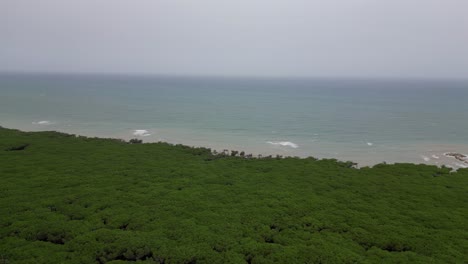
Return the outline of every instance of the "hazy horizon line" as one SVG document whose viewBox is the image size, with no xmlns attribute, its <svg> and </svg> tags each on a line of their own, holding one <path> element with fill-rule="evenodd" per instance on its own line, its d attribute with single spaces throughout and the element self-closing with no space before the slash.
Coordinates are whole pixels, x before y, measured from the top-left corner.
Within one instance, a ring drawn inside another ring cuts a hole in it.
<svg viewBox="0 0 468 264">
<path fill-rule="evenodd" d="M 0 75 L 38 75 L 61 76 L 107 76 L 114 77 L 118 76 L 127 77 L 166 78 L 210 79 L 246 79 L 269 80 L 273 79 L 282 80 L 341 80 L 356 81 L 375 80 L 398 81 L 447 81 L 468 82 L 468 77 L 454 77 L 450 78 L 446 77 L 433 77 L 411 76 L 324 76 L 312 76 L 298 75 L 294 76 L 282 75 L 219 75 L 176 73 L 161 73 L 139 72 L 108 72 L 86 71 L 31 71 L 9 70 L 0 70 Z"/>
</svg>

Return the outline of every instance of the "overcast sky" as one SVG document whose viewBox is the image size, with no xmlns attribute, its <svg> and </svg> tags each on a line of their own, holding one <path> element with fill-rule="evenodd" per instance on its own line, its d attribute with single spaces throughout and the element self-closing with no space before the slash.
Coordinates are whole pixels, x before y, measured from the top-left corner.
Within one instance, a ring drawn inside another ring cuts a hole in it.
<svg viewBox="0 0 468 264">
<path fill-rule="evenodd" d="M 468 78 L 468 0 L 230 0 L 0 0 L 0 71 L 83 72 L 173 74 L 181 75 L 280 76 L 334 77 Z"/>
</svg>

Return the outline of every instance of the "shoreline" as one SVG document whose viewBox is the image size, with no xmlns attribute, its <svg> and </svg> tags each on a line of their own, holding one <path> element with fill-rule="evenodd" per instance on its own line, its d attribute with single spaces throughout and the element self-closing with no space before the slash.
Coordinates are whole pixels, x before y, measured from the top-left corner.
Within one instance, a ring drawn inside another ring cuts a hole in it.
<svg viewBox="0 0 468 264">
<path fill-rule="evenodd" d="M 429 146 L 423 151 L 416 151 L 418 147 L 410 146 L 406 149 L 390 152 L 380 152 L 375 151 L 376 146 L 372 143 L 366 142 L 369 150 L 362 149 L 362 151 L 343 148 L 342 153 L 329 151 L 328 154 L 313 153 L 309 153 L 300 149 L 295 143 L 289 142 L 280 142 L 266 141 L 265 144 L 274 143 L 267 147 L 260 149 L 253 146 L 239 146 L 233 143 L 221 142 L 207 142 L 199 140 L 178 139 L 166 140 L 162 138 L 157 138 L 147 130 L 142 129 L 130 130 L 134 133 L 118 133 L 114 135 L 94 134 L 66 129 L 59 129 L 50 127 L 54 123 L 46 124 L 42 121 L 39 121 L 32 124 L 43 126 L 39 129 L 34 129 L 14 128 L 0 125 L 2 127 L 27 132 L 39 132 L 50 131 L 72 135 L 93 138 L 123 140 L 127 142 L 131 139 L 137 139 L 142 140 L 142 143 L 167 143 L 173 145 L 182 145 L 197 148 L 205 148 L 209 149 L 214 153 L 231 153 L 231 151 L 242 152 L 253 157 L 286 157 L 328 159 L 333 159 L 344 162 L 351 162 L 358 167 L 372 167 L 378 164 L 389 164 L 404 163 L 434 165 L 438 167 L 446 166 L 455 170 L 462 168 L 468 168 L 468 156 L 462 151 L 457 151 L 458 145 L 436 144 Z M 414 157 L 405 159 L 403 154 L 407 154 L 412 151 L 415 153 L 420 152 L 425 152 Z M 368 159 L 372 154 L 375 159 Z"/>
<path fill-rule="evenodd" d="M 210 148 L 219 151 L 226 149 L 242 150 L 254 154 L 325 158 L 341 160 L 352 160 L 362 166 L 370 166 L 381 163 L 405 163 L 443 165 L 459 168 L 466 165 L 452 156 L 446 157 L 444 153 L 468 154 L 468 123 L 462 121 L 468 119 L 468 107 L 465 103 L 468 93 L 460 84 L 447 83 L 413 82 L 390 83 L 385 81 L 369 81 L 356 83 L 336 80 L 320 81 L 265 80 L 261 82 L 244 80 L 214 80 L 209 78 L 189 81 L 178 78 L 156 78 L 151 80 L 124 77 L 120 80 L 109 78 L 57 78 L 38 75 L 30 78 L 1 78 L 2 94 L 0 101 L 0 123 L 5 126 L 27 131 L 53 130 L 68 133 L 96 137 L 118 138 L 127 140 L 136 137 L 146 142 L 164 142 Z M 428 89 L 431 93 L 420 93 L 422 88 Z"/>
<path fill-rule="evenodd" d="M 125 261 L 192 263 L 199 260 L 203 263 L 245 263 L 249 261 L 267 263 L 303 263 L 325 260 L 336 263 L 367 261 L 414 262 L 426 263 L 428 259 L 443 263 L 464 260 L 466 250 L 459 241 L 464 241 L 464 220 L 467 216 L 468 169 L 453 170 L 434 166 L 408 164 L 377 165 L 371 168 L 356 168 L 353 163 L 328 160 L 286 158 L 282 159 L 215 156 L 207 149 L 162 143 L 134 144 L 117 139 L 101 139 L 56 132 L 29 132 L 0 128 L 0 139 L 1 202 L 0 212 L 5 219 L 0 226 L 0 232 L 7 235 L 0 242 L 7 253 L 6 258 L 12 262 L 37 263 L 38 259 L 48 263 L 61 263 L 76 259 L 81 263 Z"/>
</svg>

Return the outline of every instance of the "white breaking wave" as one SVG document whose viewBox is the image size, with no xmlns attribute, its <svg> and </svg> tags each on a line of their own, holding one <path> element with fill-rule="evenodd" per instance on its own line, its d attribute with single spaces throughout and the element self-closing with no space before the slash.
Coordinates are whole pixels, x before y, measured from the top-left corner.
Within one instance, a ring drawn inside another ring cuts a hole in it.
<svg viewBox="0 0 468 264">
<path fill-rule="evenodd" d="M 148 130 L 134 130 L 133 135 L 138 136 L 140 136 L 144 137 L 149 136 L 151 135 Z"/>
<path fill-rule="evenodd" d="M 274 141 L 268 141 L 266 142 L 272 145 L 280 146 L 284 146 L 293 148 L 297 148 L 300 147 L 296 144 L 292 142 L 286 141 L 272 142 Z"/>
<path fill-rule="evenodd" d="M 439 159 L 440 157 L 436 155 L 432 155 L 431 157 L 435 159 Z"/>
<path fill-rule="evenodd" d="M 421 156 L 423 160 L 427 162 L 430 161 L 430 158 L 426 156 L 423 155 Z"/>
<path fill-rule="evenodd" d="M 462 168 L 468 168 L 468 164 L 456 163 L 454 163 L 454 165 L 459 167 Z"/>
<path fill-rule="evenodd" d="M 39 125 L 49 125 L 53 124 L 53 122 L 45 120 L 41 121 L 35 122 L 32 122 L 32 124 Z"/>
<path fill-rule="evenodd" d="M 369 146 L 373 146 L 373 143 L 371 142 L 367 142 L 368 147 Z"/>
</svg>

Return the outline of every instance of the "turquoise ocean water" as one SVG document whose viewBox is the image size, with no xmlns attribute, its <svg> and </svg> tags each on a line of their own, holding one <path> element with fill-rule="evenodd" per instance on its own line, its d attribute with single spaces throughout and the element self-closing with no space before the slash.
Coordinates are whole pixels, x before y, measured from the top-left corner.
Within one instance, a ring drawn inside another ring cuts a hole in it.
<svg viewBox="0 0 468 264">
<path fill-rule="evenodd" d="M 150 76 L 2 74 L 0 78 L 0 126 L 33 131 L 42 130 L 55 130 L 91 136 L 115 137 L 127 139 L 138 137 L 147 142 L 160 141 L 210 147 L 218 150 L 227 149 L 243 150 L 257 154 L 275 154 L 297 156 L 312 156 L 356 161 L 363 165 L 373 164 L 384 161 L 391 162 L 410 162 L 436 164 L 447 164 L 454 167 L 462 167 L 468 164 L 443 156 L 447 152 L 468 153 L 468 81 L 375 80 L 278 79 L 175 77 Z"/>
</svg>

